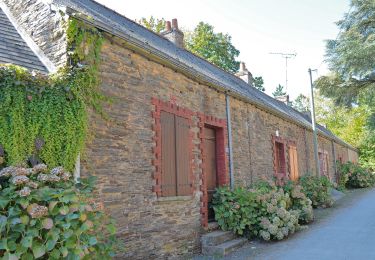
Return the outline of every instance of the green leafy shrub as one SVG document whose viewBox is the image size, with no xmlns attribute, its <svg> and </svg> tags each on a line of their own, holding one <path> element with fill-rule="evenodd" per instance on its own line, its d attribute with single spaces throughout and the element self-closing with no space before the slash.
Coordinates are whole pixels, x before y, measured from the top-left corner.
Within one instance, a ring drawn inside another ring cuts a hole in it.
<svg viewBox="0 0 375 260">
<path fill-rule="evenodd" d="M 90 199 L 93 187 L 93 179 L 83 179 L 80 183 L 75 184 L 70 173 L 66 172 L 61 166 L 48 171 L 47 166 L 43 164 L 38 164 L 32 168 L 12 167 L 3 168 L 0 172 L 0 181 L 1 185 L 0 198 L 0 255 L 6 259 L 34 259 L 38 258 L 47 259 L 80 259 L 84 258 L 89 259 L 110 258 L 113 254 L 113 250 L 116 243 L 114 223 L 104 214 L 102 204 Z"/>
<path fill-rule="evenodd" d="M 351 162 L 348 162 L 344 164 L 340 164 L 338 168 L 340 179 L 342 175 L 343 176 L 347 176 L 347 180 L 345 184 L 346 187 L 351 188 L 364 188 L 373 186 L 375 183 L 375 175 L 367 169 L 364 168 L 359 165 L 355 164 Z"/>
<path fill-rule="evenodd" d="M 295 232 L 299 227 L 299 223 L 307 223 L 313 220 L 313 214 L 310 200 L 301 192 L 301 186 L 297 185 L 289 185 L 287 191 L 268 182 L 259 182 L 248 189 L 242 188 L 238 188 L 231 192 L 227 187 L 217 189 L 214 198 L 214 205 L 215 217 L 220 227 L 224 230 L 230 230 L 240 235 L 255 236 L 267 240 L 280 240 Z"/>
<path fill-rule="evenodd" d="M 281 240 L 289 235 L 294 233 L 299 226 L 298 220 L 299 218 L 299 212 L 296 210 L 289 209 L 289 205 L 291 205 L 289 194 L 284 192 L 283 188 L 275 188 L 267 192 L 260 192 L 257 197 L 260 207 L 258 219 L 257 228 L 254 233 L 259 237 L 267 241 L 276 239 Z"/>
<path fill-rule="evenodd" d="M 332 185 L 329 180 L 326 176 L 319 176 L 321 177 L 310 175 L 305 175 L 300 178 L 299 182 L 302 187 L 302 192 L 312 201 L 312 205 L 314 208 L 319 207 L 331 207 L 333 204 L 332 195 L 331 197 L 330 189 Z"/>
<path fill-rule="evenodd" d="M 347 188 L 347 184 L 349 179 L 349 175 L 351 171 L 351 169 L 350 171 L 351 165 L 349 164 L 343 164 L 339 162 L 337 162 L 338 179 L 338 183 L 337 185 L 339 190 L 344 190 Z"/>
<path fill-rule="evenodd" d="M 215 215 L 216 220 L 217 220 L 220 227 L 224 230 L 229 230 L 234 232 L 242 236 L 246 230 L 249 230 L 255 225 L 256 221 L 258 205 L 255 198 L 256 194 L 250 192 L 243 188 L 237 188 L 232 192 L 226 187 L 218 188 L 214 196 L 213 200 Z"/>
<path fill-rule="evenodd" d="M 283 187 L 284 191 L 288 193 L 290 197 L 291 203 L 291 207 L 293 210 L 297 210 L 299 213 L 299 223 L 302 224 L 306 224 L 311 222 L 314 218 L 312 204 L 312 202 L 306 195 L 303 191 L 303 189 L 301 185 L 297 184 L 292 181 L 288 181 Z"/>
</svg>

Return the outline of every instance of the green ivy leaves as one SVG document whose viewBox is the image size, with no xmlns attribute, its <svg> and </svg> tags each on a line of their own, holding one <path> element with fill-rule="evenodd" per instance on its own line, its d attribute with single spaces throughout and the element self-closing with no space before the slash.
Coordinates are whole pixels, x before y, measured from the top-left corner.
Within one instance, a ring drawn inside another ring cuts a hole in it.
<svg viewBox="0 0 375 260">
<path fill-rule="evenodd" d="M 64 87 L 69 83 L 71 79 L 59 78 L 54 80 L 41 76 L 33 76 L 28 72 L 17 67 L 0 67 L 0 143 L 4 149 L 5 153 L 5 160 L 6 164 L 18 164 L 26 161 L 29 156 L 36 153 L 35 140 L 42 137 L 44 144 L 38 157 L 52 167 L 60 165 L 64 166 L 67 170 L 72 170 L 79 152 L 83 149 L 86 135 L 87 135 L 87 118 L 86 105 L 79 94 L 75 94 L 72 100 L 67 99 L 67 94 Z M 4 206 L 0 201 L 0 207 Z M 37 92 L 41 95 L 33 94 Z M 33 99 L 26 98 L 31 96 Z"/>
</svg>

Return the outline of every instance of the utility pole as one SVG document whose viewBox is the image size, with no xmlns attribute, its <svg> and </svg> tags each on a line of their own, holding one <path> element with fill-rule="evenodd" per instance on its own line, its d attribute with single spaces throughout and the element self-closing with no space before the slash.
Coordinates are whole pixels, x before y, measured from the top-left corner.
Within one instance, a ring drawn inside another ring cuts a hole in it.
<svg viewBox="0 0 375 260">
<path fill-rule="evenodd" d="M 311 97 L 310 98 L 311 116 L 313 133 L 314 153 L 315 164 L 316 170 L 316 176 L 319 176 L 320 166 L 318 155 L 318 145 L 317 132 L 315 120 L 315 112 L 314 97 L 313 88 L 312 71 L 316 71 L 316 68 L 315 70 L 311 70 L 311 68 L 309 68 L 308 71 L 310 78 L 311 94 L 310 92 Z"/>
<path fill-rule="evenodd" d="M 296 57 L 297 54 L 295 53 L 277 53 L 271 52 L 268 54 L 277 55 L 281 55 L 283 59 L 284 57 L 285 59 L 285 78 L 286 76 L 285 87 L 287 93 L 288 90 L 288 59 L 290 59 Z"/>
</svg>

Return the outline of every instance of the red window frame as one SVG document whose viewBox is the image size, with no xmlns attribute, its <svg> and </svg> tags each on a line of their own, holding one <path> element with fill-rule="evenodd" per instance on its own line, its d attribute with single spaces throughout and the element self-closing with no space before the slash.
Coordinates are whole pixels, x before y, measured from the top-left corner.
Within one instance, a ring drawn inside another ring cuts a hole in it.
<svg viewBox="0 0 375 260">
<path fill-rule="evenodd" d="M 278 136 L 276 136 L 272 135 L 273 155 L 274 175 L 276 179 L 277 184 L 281 184 L 286 180 L 287 176 L 287 168 L 286 153 L 286 149 L 287 145 L 286 144 L 286 140 Z"/>
<path fill-rule="evenodd" d="M 194 113 L 190 110 L 179 106 L 169 101 L 163 101 L 156 98 L 152 98 L 152 104 L 155 108 L 152 114 L 154 120 L 153 125 L 153 129 L 155 134 L 153 139 L 155 143 L 155 147 L 153 148 L 154 158 L 152 163 L 155 168 L 153 175 L 154 183 L 152 190 L 155 192 L 158 197 L 162 197 L 162 155 L 161 124 L 161 111 L 167 112 L 187 119 L 190 129 L 192 126 L 192 117 Z M 192 161 L 193 161 L 193 134 L 190 130 L 188 142 L 189 156 L 189 181 L 191 184 L 191 189 L 190 196 L 194 191 L 194 181 Z"/>
</svg>

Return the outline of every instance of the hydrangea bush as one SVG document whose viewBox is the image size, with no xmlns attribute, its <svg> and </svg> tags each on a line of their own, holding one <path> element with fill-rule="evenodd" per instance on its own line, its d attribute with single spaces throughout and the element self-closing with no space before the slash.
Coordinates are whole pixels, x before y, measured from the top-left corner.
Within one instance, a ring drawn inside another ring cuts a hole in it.
<svg viewBox="0 0 375 260">
<path fill-rule="evenodd" d="M 50 172 L 45 164 L 38 164 L 32 168 L 16 167 L 12 166 L 5 168 L 0 171 L 0 256 L 6 259 L 60 259 L 64 258 L 73 259 L 88 259 L 109 258 L 113 255 L 113 251 L 116 244 L 114 223 L 104 214 L 102 204 L 89 198 L 93 187 L 93 179 L 83 179 L 76 185 L 71 174 L 60 167 L 54 168 Z"/>
<path fill-rule="evenodd" d="M 242 187 L 238 187 L 233 191 L 227 188 L 219 188 L 214 195 L 213 203 L 214 205 L 215 217 L 217 220 L 220 227 L 224 230 L 230 230 L 240 235 L 244 235 L 247 231 L 251 229 L 256 225 L 257 211 L 259 207 L 258 203 L 256 200 L 256 194 L 250 192 Z"/>
<path fill-rule="evenodd" d="M 238 188 L 231 192 L 228 187 L 219 188 L 214 196 L 214 205 L 215 217 L 220 227 L 224 230 L 230 230 L 240 235 L 255 236 L 267 240 L 280 240 L 295 232 L 299 227 L 300 222 L 304 224 L 313 220 L 313 212 L 311 202 L 302 192 L 302 187 L 298 185 L 290 184 L 286 188 L 278 187 L 271 183 L 264 182 L 260 182 L 248 189 L 242 188 Z"/>
<path fill-rule="evenodd" d="M 312 201 L 312 205 L 314 208 L 321 207 L 325 208 L 333 206 L 333 200 L 330 191 L 332 185 L 330 181 L 327 176 L 321 176 L 305 175 L 300 178 L 299 182 L 302 187 L 302 192 Z"/>
<path fill-rule="evenodd" d="M 289 207 L 291 203 L 289 194 L 284 192 L 283 188 L 275 188 L 266 193 L 260 194 L 257 197 L 257 201 L 258 200 L 261 207 L 260 211 L 261 213 L 258 218 L 260 221 L 259 225 L 259 229 L 255 232 L 258 236 L 267 241 L 276 239 L 281 240 L 289 235 L 294 233 L 299 226 L 298 220 L 299 218 L 299 211 L 290 209 Z"/>
<path fill-rule="evenodd" d="M 352 188 L 364 188 L 373 186 L 375 183 L 375 174 L 364 168 L 359 165 L 355 164 L 351 162 L 346 162 L 348 163 L 338 165 L 338 170 L 340 178 L 345 178 L 343 179 L 347 182 L 344 183 L 345 187 Z"/>
<path fill-rule="evenodd" d="M 284 188 L 285 192 L 289 194 L 291 202 L 291 208 L 295 210 L 298 210 L 299 214 L 299 223 L 302 224 L 307 224 L 314 220 L 312 202 L 306 195 L 303 191 L 303 190 L 302 186 L 291 181 L 290 181 L 285 184 Z"/>
</svg>

